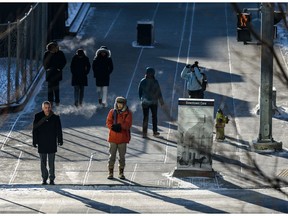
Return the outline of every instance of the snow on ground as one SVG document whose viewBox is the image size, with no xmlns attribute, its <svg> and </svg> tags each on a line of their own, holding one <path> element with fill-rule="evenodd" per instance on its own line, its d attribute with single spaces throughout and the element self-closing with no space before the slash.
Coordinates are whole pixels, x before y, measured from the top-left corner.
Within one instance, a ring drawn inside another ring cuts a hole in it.
<svg viewBox="0 0 288 216">
<path fill-rule="evenodd" d="M 274 41 L 274 44 L 280 47 L 281 52 L 285 60 L 286 64 L 284 67 L 288 70 L 288 31 L 286 27 L 285 26 L 283 21 L 282 21 L 276 26 L 278 27 L 277 32 L 278 33 L 277 37 Z M 1 92 L 0 99 L 0 106 L 7 103 L 7 63 L 7 59 L 4 58 L 0 58 L 0 88 Z M 72 22 L 83 3 L 68 3 L 68 18 L 66 21 L 66 26 L 70 26 Z M 277 107 L 277 111 L 275 113 L 274 117 L 284 120 L 288 120 L 288 107 L 283 107 L 279 106 L 281 107 Z M 11 88 L 15 90 L 15 68 L 13 69 L 12 67 L 11 72 Z M 89 107 L 89 113 L 91 113 L 95 112 L 96 107 Z M 257 115 L 257 109 L 259 109 L 259 107 L 255 107 L 251 112 L 253 114 Z M 70 112 L 69 109 L 62 108 L 61 112 L 66 113 Z M 20 76 L 19 78 L 20 80 L 22 78 Z M 12 91 L 10 94 L 13 95 Z"/>
<path fill-rule="evenodd" d="M 66 21 L 66 26 L 70 26 L 77 14 L 77 13 L 81 7 L 83 3 L 68 3 L 68 17 Z"/>
<path fill-rule="evenodd" d="M 7 104 L 7 83 L 8 58 L 0 58 L 0 88 L 1 92 L 0 97 L 0 106 L 6 104 Z M 70 26 L 77 14 L 83 3 L 68 3 L 68 18 L 66 21 L 66 26 Z M 10 94 L 12 98 L 13 97 L 15 89 L 15 82 L 16 66 L 12 64 L 10 71 L 11 90 Z M 21 79 L 22 79 L 21 73 L 19 73 L 19 83 L 21 83 Z M 29 79 L 29 73 L 27 73 L 27 79 Z M 35 69 L 32 74 L 36 74 Z M 29 71 L 29 67 L 27 67 L 27 71 Z M 16 59 L 15 59 L 11 61 L 16 61 Z"/>
</svg>

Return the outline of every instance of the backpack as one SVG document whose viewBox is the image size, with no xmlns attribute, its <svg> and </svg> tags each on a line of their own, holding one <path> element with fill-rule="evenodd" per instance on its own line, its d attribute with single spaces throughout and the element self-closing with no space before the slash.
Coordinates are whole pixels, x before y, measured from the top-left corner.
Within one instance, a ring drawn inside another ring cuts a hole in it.
<svg viewBox="0 0 288 216">
<path fill-rule="evenodd" d="M 202 83 L 201 87 L 202 85 L 202 90 L 205 91 L 207 87 L 208 83 L 207 77 L 205 73 L 203 72 L 200 73 L 203 75 Z"/>
<path fill-rule="evenodd" d="M 204 72 L 200 72 L 202 75 L 203 76 L 202 81 L 202 85 L 201 83 L 198 79 L 197 76 L 195 76 L 198 83 L 202 88 L 202 91 L 205 91 L 207 87 L 208 83 L 207 77 L 205 73 Z"/>
</svg>

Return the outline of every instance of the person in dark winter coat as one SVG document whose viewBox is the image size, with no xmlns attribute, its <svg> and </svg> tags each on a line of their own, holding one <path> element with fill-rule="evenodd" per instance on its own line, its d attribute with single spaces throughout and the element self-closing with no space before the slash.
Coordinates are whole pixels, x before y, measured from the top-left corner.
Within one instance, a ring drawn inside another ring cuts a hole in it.
<svg viewBox="0 0 288 216">
<path fill-rule="evenodd" d="M 74 85 L 74 103 L 76 107 L 81 106 L 82 106 L 83 99 L 84 95 L 84 86 L 88 86 L 88 81 L 87 76 L 89 73 L 91 66 L 89 59 L 85 54 L 83 49 L 78 49 L 72 59 L 70 67 L 72 75 L 72 81 L 71 83 L 73 87 Z"/>
<path fill-rule="evenodd" d="M 141 102 L 143 114 L 143 121 L 142 128 L 143 138 L 147 138 L 148 123 L 149 113 L 149 109 L 151 110 L 152 116 L 153 135 L 155 136 L 159 136 L 161 134 L 158 132 L 157 123 L 157 116 L 158 102 L 160 102 L 160 105 L 163 106 L 164 102 L 161 91 L 160 86 L 158 82 L 155 78 L 155 71 L 152 67 L 147 67 L 146 69 L 146 73 L 145 77 L 141 80 L 139 85 L 138 88 L 139 98 Z"/>
<path fill-rule="evenodd" d="M 59 106 L 60 100 L 59 83 L 62 79 L 62 71 L 65 66 L 67 61 L 65 56 L 64 54 L 59 48 L 58 44 L 55 42 L 50 42 L 46 47 L 47 50 L 44 54 L 43 61 L 43 66 L 46 71 L 46 80 L 48 83 L 48 100 L 51 104 L 52 105 L 54 101 Z"/>
<path fill-rule="evenodd" d="M 55 154 L 57 151 L 57 145 L 62 147 L 63 143 L 63 139 L 62 128 L 60 118 L 58 115 L 54 114 L 51 108 L 51 105 L 49 101 L 44 101 L 42 104 L 42 111 L 36 114 L 35 115 L 33 123 L 33 129 L 32 133 L 33 139 L 33 147 L 38 148 L 38 152 L 40 156 L 41 168 L 42 184 L 45 185 L 47 184 L 47 179 L 50 178 L 50 184 L 54 186 L 55 172 Z M 48 158 L 49 172 L 47 169 L 47 156 Z"/>
<path fill-rule="evenodd" d="M 108 89 L 110 82 L 110 74 L 112 73 L 113 69 L 113 62 L 111 56 L 111 51 L 105 46 L 101 46 L 96 52 L 95 56 L 93 60 L 92 69 L 93 67 L 94 76 L 96 79 L 96 83 L 98 98 L 99 104 L 105 106 L 103 107 L 107 107 L 107 99 Z"/>
</svg>

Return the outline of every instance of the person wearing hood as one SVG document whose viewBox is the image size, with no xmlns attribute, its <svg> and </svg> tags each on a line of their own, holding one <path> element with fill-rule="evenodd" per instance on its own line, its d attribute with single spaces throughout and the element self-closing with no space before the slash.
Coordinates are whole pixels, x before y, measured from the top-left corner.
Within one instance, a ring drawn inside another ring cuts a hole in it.
<svg viewBox="0 0 288 216">
<path fill-rule="evenodd" d="M 88 85 L 88 81 L 87 76 L 89 73 L 91 66 L 89 59 L 85 54 L 83 49 L 78 49 L 72 59 L 70 67 L 72 75 L 71 85 L 74 86 L 74 103 L 76 107 L 81 106 L 82 106 L 84 94 L 84 87 Z"/>
<path fill-rule="evenodd" d="M 32 135 L 33 139 L 33 143 L 32 143 L 35 148 L 38 148 L 38 152 L 40 157 L 40 163 L 42 180 L 42 184 L 45 185 L 47 184 L 47 179 L 50 178 L 50 185 L 54 185 L 55 175 L 55 155 L 57 151 L 57 145 L 62 147 L 63 143 L 63 139 L 62 128 L 60 118 L 58 115 L 54 114 L 51 108 L 51 105 L 49 101 L 44 101 L 42 104 L 42 112 L 36 113 L 34 118 L 33 125 Z M 47 157 L 48 159 L 49 171 L 47 168 Z"/>
<path fill-rule="evenodd" d="M 160 102 L 160 105 L 163 106 L 164 102 L 161 91 L 160 86 L 158 82 L 159 81 L 155 79 L 155 71 L 152 67 L 147 67 L 145 76 L 140 82 L 138 88 L 139 98 L 141 102 L 143 114 L 143 118 L 142 131 L 143 138 L 147 138 L 148 123 L 149 117 L 149 110 L 150 108 L 152 114 L 152 118 L 153 136 L 158 136 L 161 134 L 158 132 L 157 121 L 157 116 L 158 102 Z"/>
<path fill-rule="evenodd" d="M 105 46 L 101 46 L 96 52 L 93 60 L 92 67 L 94 73 L 94 77 L 96 80 L 96 85 L 98 97 L 99 104 L 103 106 L 103 107 L 107 107 L 108 106 L 107 101 L 108 89 L 110 82 L 110 74 L 112 73 L 113 69 L 113 62 L 111 56 L 111 51 Z"/>
<path fill-rule="evenodd" d="M 129 109 L 127 105 L 127 98 L 120 96 L 115 99 L 114 108 L 110 110 L 107 116 L 106 121 L 106 125 L 109 129 L 109 133 L 108 137 L 109 147 L 108 171 L 109 173 L 107 179 L 113 179 L 114 165 L 116 160 L 116 156 L 117 150 L 119 155 L 119 161 L 118 165 L 119 171 L 119 179 L 125 179 L 124 173 L 125 163 L 125 156 L 127 148 L 127 144 L 128 144 L 131 138 L 130 129 L 132 126 L 132 113 Z"/>
<path fill-rule="evenodd" d="M 48 84 L 48 100 L 51 104 L 52 106 L 53 102 L 55 102 L 57 107 L 59 105 L 60 101 L 60 96 L 59 83 L 62 79 L 62 71 L 65 66 L 67 62 L 66 58 L 63 52 L 59 48 L 59 47 L 58 43 L 54 41 L 47 44 L 43 59 L 43 66 L 46 72 L 46 80 Z"/>
</svg>

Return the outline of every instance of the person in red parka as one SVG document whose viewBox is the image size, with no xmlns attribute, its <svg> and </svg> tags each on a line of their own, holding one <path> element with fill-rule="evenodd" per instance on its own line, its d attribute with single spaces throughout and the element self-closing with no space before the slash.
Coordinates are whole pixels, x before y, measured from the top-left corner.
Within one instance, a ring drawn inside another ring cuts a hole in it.
<svg viewBox="0 0 288 216">
<path fill-rule="evenodd" d="M 109 111 L 106 121 L 106 125 L 109 129 L 108 141 L 109 143 L 109 153 L 110 153 L 108 161 L 108 170 L 109 172 L 108 179 L 113 179 L 114 166 L 116 159 L 116 154 L 118 150 L 119 156 L 119 162 L 118 166 L 119 170 L 119 179 L 125 179 L 124 173 L 125 163 L 125 156 L 127 148 L 127 144 L 128 144 L 131 138 L 130 129 L 132 125 L 132 113 L 129 109 L 127 105 L 127 98 L 120 96 L 115 99 L 114 108 Z"/>
</svg>

